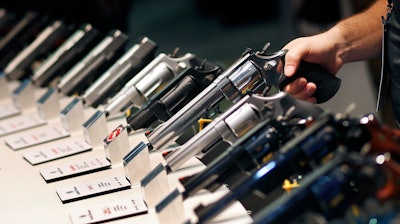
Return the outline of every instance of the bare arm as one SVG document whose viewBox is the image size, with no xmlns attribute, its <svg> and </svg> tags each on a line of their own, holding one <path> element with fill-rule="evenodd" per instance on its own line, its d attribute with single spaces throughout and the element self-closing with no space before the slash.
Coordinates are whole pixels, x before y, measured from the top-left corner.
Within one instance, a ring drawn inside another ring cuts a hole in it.
<svg viewBox="0 0 400 224">
<path fill-rule="evenodd" d="M 293 40 L 284 46 L 283 49 L 289 49 L 285 59 L 285 75 L 290 76 L 294 74 L 298 67 L 300 60 L 306 61 L 322 65 L 335 75 L 344 63 L 370 59 L 379 56 L 381 51 L 382 33 L 383 27 L 381 17 L 386 15 L 387 4 L 387 0 L 376 0 L 365 10 L 339 22 L 329 30 L 319 34 L 307 37 L 301 37 Z M 313 83 L 308 83 L 304 78 L 296 81 L 292 84 L 287 86 L 286 90 L 299 98 L 314 102 L 315 99 L 309 97 L 314 93 L 316 88 Z"/>
<path fill-rule="evenodd" d="M 326 33 L 327 35 L 338 36 L 336 41 L 337 49 L 337 57 L 341 58 L 344 63 L 350 62 L 370 59 L 379 55 L 381 51 L 381 47 L 383 27 L 381 17 L 386 15 L 387 4 L 387 0 L 376 0 L 368 9 L 340 22 Z"/>
</svg>

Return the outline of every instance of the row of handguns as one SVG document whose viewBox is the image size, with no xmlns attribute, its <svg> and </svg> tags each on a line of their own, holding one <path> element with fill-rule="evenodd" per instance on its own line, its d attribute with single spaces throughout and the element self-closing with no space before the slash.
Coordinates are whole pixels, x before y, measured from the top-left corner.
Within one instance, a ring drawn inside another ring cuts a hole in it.
<svg viewBox="0 0 400 224">
<path fill-rule="evenodd" d="M 56 88 L 61 94 L 79 96 L 87 107 L 100 107 L 109 118 L 122 114 L 126 117 L 128 133 L 142 129 L 150 130 L 146 133 L 148 150 L 170 151 L 165 157 L 167 171 L 171 172 L 180 168 L 186 161 L 194 156 L 199 158 L 219 148 L 222 142 L 230 145 L 209 163 L 204 171 L 182 181 L 185 190 L 181 192 L 184 199 L 192 196 L 202 189 L 215 190 L 241 173 L 246 174 L 243 178 L 234 181 L 230 192 L 215 203 L 196 209 L 199 223 L 209 221 L 236 200 L 241 200 L 255 190 L 268 194 L 282 184 L 284 180 L 298 174 L 306 175 L 299 189 L 292 192 L 290 200 L 278 200 L 254 216 L 255 223 L 283 223 L 300 214 L 302 209 L 316 209 L 330 218 L 337 214 L 344 203 L 361 193 L 376 191 L 375 186 L 370 185 L 360 188 L 358 184 L 373 179 L 380 170 L 367 156 L 361 156 L 360 151 L 366 143 L 371 143 L 372 130 L 377 130 L 378 124 L 371 129 L 371 115 L 359 120 L 335 116 L 321 109 L 318 105 L 299 100 L 282 91 L 284 86 L 301 75 L 317 85 L 315 96 L 318 104 L 325 102 L 335 95 L 340 86 L 340 80 L 314 64 L 303 62 L 295 76 L 289 78 L 283 75 L 285 50 L 268 53 L 268 43 L 259 52 L 248 48 L 227 70 L 190 52 L 178 57 L 177 52 L 156 54 L 157 44 L 147 37 L 143 37 L 131 46 L 127 47 L 129 37 L 119 30 L 112 30 L 106 36 L 90 24 L 74 25 L 66 24 L 61 20 L 54 20 L 34 12 L 28 12 L 17 19 L 3 9 L 0 18 L 0 67 L 9 80 L 29 79 L 38 87 Z M 210 123 L 170 150 L 180 137 L 201 118 L 212 118 Z M 225 101 L 229 103 L 229 107 L 221 111 L 219 107 Z M 330 202 L 340 196 L 343 201 Z M 372 148 L 372 152 L 377 153 L 378 147 Z M 392 149 L 397 152 L 397 142 Z M 322 184 L 320 178 L 326 178 Z M 299 214 L 292 213 L 295 209 Z"/>
<path fill-rule="evenodd" d="M 230 206 L 235 200 L 242 200 L 254 194 L 262 195 L 269 200 L 264 202 L 265 206 L 253 215 L 254 223 L 311 223 L 312 219 L 305 221 L 303 215 L 308 212 L 317 213 L 321 223 L 326 223 L 334 220 L 349 223 L 367 223 L 373 219 L 384 222 L 398 219 L 398 205 L 393 207 L 385 214 L 383 209 L 367 214 L 354 214 L 352 218 L 345 220 L 346 212 L 356 209 L 360 210 L 366 200 L 373 199 L 383 204 L 391 200 L 398 201 L 400 191 L 398 182 L 400 173 L 398 157 L 400 152 L 400 132 L 396 129 L 380 124 L 374 115 L 370 114 L 357 118 L 324 111 L 319 115 L 301 122 L 297 119 L 273 120 L 261 123 L 233 144 L 209 164 L 206 169 L 197 174 L 181 179 L 185 190 L 181 193 L 184 200 L 202 190 L 215 191 L 223 184 L 230 183 L 230 192 L 217 199 L 215 203 L 197 206 L 196 211 L 198 218 L 198 223 L 208 222 Z M 286 180 L 297 180 L 298 184 L 289 193 L 276 194 L 277 189 L 282 189 Z M 238 173 L 243 174 L 239 180 Z"/>
<path fill-rule="evenodd" d="M 268 93 L 281 89 L 296 77 L 286 78 L 282 73 L 285 51 L 279 51 L 270 54 L 266 53 L 267 46 L 261 51 L 246 49 L 242 56 L 225 71 L 218 65 L 199 57 L 189 52 L 180 57 L 174 52 L 170 54 L 161 53 L 155 57 L 157 44 L 145 36 L 125 51 L 128 38 L 124 33 L 118 30 L 113 30 L 102 39 L 97 29 L 89 24 L 82 25 L 74 31 L 75 25 L 66 25 L 61 20 L 49 21 L 34 12 L 26 12 L 1 39 L 0 48 L 0 57 L 4 62 L 3 72 L 7 78 L 14 80 L 30 79 L 37 87 L 49 86 L 66 95 L 78 95 L 86 106 L 96 107 L 101 106 L 107 116 L 123 113 L 132 108 L 136 108 L 136 112 L 127 118 L 129 131 L 148 127 L 159 121 L 164 122 L 148 135 L 152 148 L 165 148 L 197 120 L 225 99 L 234 104 L 244 98 L 255 98 L 260 102 L 281 96 Z M 305 76 L 314 81 L 319 87 L 315 95 L 320 103 L 330 99 L 340 87 L 340 80 L 311 64 L 303 63 L 298 74 Z M 10 59 L 4 56 L 10 47 L 14 49 L 21 49 Z M 40 30 L 26 31 L 35 21 L 44 27 Z M 26 36 L 34 36 L 29 43 Z M 250 93 L 256 93 L 264 98 L 256 97 Z"/>
</svg>

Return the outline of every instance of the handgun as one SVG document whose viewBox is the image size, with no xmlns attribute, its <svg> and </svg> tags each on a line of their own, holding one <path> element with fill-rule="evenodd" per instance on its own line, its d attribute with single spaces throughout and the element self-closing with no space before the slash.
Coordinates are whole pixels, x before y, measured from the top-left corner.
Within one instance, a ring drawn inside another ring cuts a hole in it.
<svg viewBox="0 0 400 224">
<path fill-rule="evenodd" d="M 0 39 L 0 68 L 4 69 L 7 64 L 29 43 L 30 43 L 36 38 L 38 33 L 48 24 L 49 20 L 48 16 L 41 16 L 38 12 L 32 11 L 27 11 L 22 17 L 14 26 L 4 37 Z"/>
<path fill-rule="evenodd" d="M 257 93 L 263 95 L 270 93 L 283 88 L 282 83 L 287 83 L 295 79 L 300 76 L 305 76 L 309 81 L 313 82 L 317 85 L 317 89 L 314 95 L 319 103 L 324 102 L 332 97 L 336 93 L 340 86 L 340 79 L 325 71 L 316 65 L 303 62 L 300 64 L 301 69 L 297 72 L 295 76 L 288 78 L 283 73 L 284 61 L 284 57 L 287 51 L 283 50 L 270 54 L 265 53 L 266 47 L 264 50 L 255 52 L 248 48 L 244 53 L 241 58 L 234 63 L 218 77 L 207 87 L 173 116 L 165 122 L 159 125 L 147 136 L 150 147 L 161 150 L 167 147 L 181 135 L 184 131 L 216 105 L 225 98 L 229 101 L 235 103 L 249 92 Z"/>
<path fill-rule="evenodd" d="M 278 152 L 258 169 L 253 170 L 251 174 L 239 180 L 231 187 L 231 191 L 226 194 L 219 200 L 205 207 L 201 205 L 195 209 L 201 222 L 211 219 L 220 213 L 225 208 L 236 200 L 240 200 L 247 196 L 251 191 L 256 189 L 265 194 L 269 194 L 280 185 L 284 182 L 285 179 L 295 174 L 306 175 L 317 166 L 339 151 L 344 151 L 348 150 L 355 151 L 359 151 L 369 140 L 369 138 L 359 138 L 357 143 L 359 147 L 349 149 L 342 141 L 346 141 L 346 138 L 353 138 L 353 135 L 359 135 L 359 133 L 353 131 L 353 125 L 349 125 L 349 119 L 337 119 L 328 113 L 323 113 L 320 117 L 296 137 L 284 144 Z M 359 125 L 354 125 L 357 130 Z M 366 131 L 361 128 L 360 131 Z"/>
<path fill-rule="evenodd" d="M 164 88 L 149 99 L 140 109 L 126 117 L 129 132 L 133 130 L 138 130 L 143 128 L 147 128 L 157 122 L 165 122 L 204 89 L 216 78 L 222 73 L 223 69 L 218 65 L 209 61 L 205 60 L 199 65 L 190 67 L 184 70 L 171 81 Z"/>
<path fill-rule="evenodd" d="M 119 30 L 112 30 L 105 38 L 92 49 L 89 53 L 62 76 L 60 81 L 57 85 L 58 91 L 66 95 L 80 94 L 96 79 L 117 60 L 117 58 L 121 56 L 125 49 L 124 49 L 128 39 L 127 35 Z"/>
<path fill-rule="evenodd" d="M 379 123 L 374 115 L 368 114 L 360 118 L 360 125 L 369 132 L 370 139 L 368 143 L 367 151 L 363 150 L 362 153 L 351 152 L 340 159 L 332 161 L 318 169 L 316 169 L 302 180 L 299 187 L 295 189 L 286 197 L 275 201 L 255 214 L 254 219 L 254 223 L 287 223 L 295 220 L 303 213 L 307 211 L 316 212 L 320 214 L 328 221 L 338 217 L 342 217 L 347 208 L 351 204 L 361 204 L 365 198 L 373 198 L 381 201 L 385 201 L 391 198 L 397 199 L 399 195 L 397 179 L 400 173 L 398 167 L 397 157 L 399 153 L 400 135 L 398 130 Z M 386 154 L 390 154 L 390 158 L 383 160 L 378 158 Z"/>
<path fill-rule="evenodd" d="M 112 96 L 118 92 L 122 87 L 125 83 L 133 77 L 151 61 L 154 57 L 155 50 L 157 49 L 157 44 L 153 41 L 147 37 L 143 37 L 135 44 L 123 55 L 92 84 L 91 84 L 87 90 L 83 93 L 82 98 L 85 104 L 89 106 L 96 107 L 100 104 L 104 103 L 106 99 Z"/>
<path fill-rule="evenodd" d="M 35 86 L 42 87 L 47 86 L 50 81 L 54 78 L 63 74 L 87 54 L 89 50 L 93 48 L 96 42 L 100 35 L 100 32 L 94 27 L 89 23 L 84 24 L 78 29 L 66 40 L 50 55 L 43 61 L 39 67 L 34 70 L 31 78 Z"/>
<path fill-rule="evenodd" d="M 18 80 L 22 79 L 31 74 L 31 66 L 35 60 L 44 55 L 56 47 L 56 42 L 64 37 L 70 30 L 68 26 L 64 24 L 61 20 L 56 20 L 39 33 L 35 40 L 26 47 L 8 63 L 4 70 L 5 75 L 13 80 Z"/>
<path fill-rule="evenodd" d="M 379 187 L 379 181 L 384 175 L 376 163 L 371 157 L 364 157 L 358 153 L 344 153 L 337 156 L 305 176 L 300 183 L 299 187 L 293 190 L 285 197 L 276 199 L 255 214 L 253 220 L 255 224 L 284 223 L 290 223 L 297 220 L 303 214 L 310 211 L 318 213 L 327 221 L 331 221 L 336 218 L 342 217 L 350 206 L 356 204 L 360 204 L 373 194 Z"/>
<path fill-rule="evenodd" d="M 174 54 L 168 55 L 162 52 L 137 74 L 132 79 L 128 81 L 120 91 L 110 99 L 109 103 L 106 104 L 105 111 L 107 115 L 111 115 L 124 112 L 132 106 L 139 108 L 144 105 L 149 98 L 162 89 L 175 77 L 182 71 L 189 67 L 201 64 L 202 59 L 191 53 L 187 53 L 180 57 L 179 58 L 174 51 Z"/>
<path fill-rule="evenodd" d="M 266 119 L 258 124 L 226 150 L 211 161 L 204 170 L 194 175 L 180 179 L 184 188 L 182 195 L 185 198 L 192 196 L 202 189 L 206 189 L 213 192 L 230 179 L 235 177 L 239 173 L 249 172 L 260 166 L 266 162 L 267 158 L 271 156 L 278 151 L 280 147 L 295 136 L 313 122 L 316 117 L 308 117 L 304 119 L 279 117 L 270 121 Z"/>
<path fill-rule="evenodd" d="M 165 169 L 173 171 L 177 169 L 190 158 L 201 153 L 205 154 L 213 145 L 218 144 L 221 140 L 231 145 L 262 121 L 266 120 L 270 121 L 280 116 L 302 119 L 309 117 L 318 117 L 323 111 L 321 108 L 314 104 L 297 99 L 285 92 L 280 92 L 269 96 L 263 96 L 255 94 L 248 94 L 232 106 L 226 111 L 219 115 L 209 124 L 205 128 L 195 135 L 182 145 L 174 149 L 165 159 L 167 164 Z"/>
</svg>

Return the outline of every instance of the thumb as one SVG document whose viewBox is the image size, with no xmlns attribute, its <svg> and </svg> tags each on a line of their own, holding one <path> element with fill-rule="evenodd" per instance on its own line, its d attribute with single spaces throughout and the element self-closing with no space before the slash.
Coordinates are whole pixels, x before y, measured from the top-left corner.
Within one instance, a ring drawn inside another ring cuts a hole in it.
<svg viewBox="0 0 400 224">
<path fill-rule="evenodd" d="M 285 64 L 284 71 L 284 75 L 289 77 L 294 75 L 296 71 L 297 68 L 296 67 L 294 64 Z"/>
<path fill-rule="evenodd" d="M 289 53 L 289 51 L 288 51 L 285 56 L 284 71 L 283 71 L 285 75 L 289 77 L 294 75 L 296 72 L 299 66 L 301 58 L 300 60 L 300 58 L 295 56 L 295 55 Z"/>
</svg>

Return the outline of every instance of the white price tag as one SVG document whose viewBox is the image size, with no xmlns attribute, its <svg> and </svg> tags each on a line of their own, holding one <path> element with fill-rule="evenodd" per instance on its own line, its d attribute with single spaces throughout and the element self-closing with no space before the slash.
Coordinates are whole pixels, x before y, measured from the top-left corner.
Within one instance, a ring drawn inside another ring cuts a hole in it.
<svg viewBox="0 0 400 224">
<path fill-rule="evenodd" d="M 15 117 L 0 121 L 0 136 L 7 135 L 16 132 L 22 131 L 31 128 L 37 127 L 46 124 L 46 121 L 43 119 L 37 114 L 32 114 L 28 115 Z"/>
<path fill-rule="evenodd" d="M 46 182 L 49 182 L 67 178 L 85 174 L 91 172 L 97 171 L 111 167 L 111 162 L 104 157 L 96 157 L 94 158 L 90 158 L 80 161 L 76 161 L 44 169 L 40 173 Z"/>
<path fill-rule="evenodd" d="M 126 189 L 130 188 L 130 183 L 125 176 L 112 176 L 114 177 L 109 177 L 97 180 L 92 181 L 87 183 L 80 184 L 73 186 L 64 187 L 56 190 L 57 193 L 62 202 L 65 203 L 99 195 Z"/>
<path fill-rule="evenodd" d="M 79 210 L 73 211 L 70 215 L 71 219 L 74 224 L 95 223 L 103 222 L 108 220 L 112 220 L 124 217 L 138 215 L 146 213 L 148 209 L 142 198 L 133 198 L 129 199 L 125 199 L 108 203 L 87 208 Z"/>
<path fill-rule="evenodd" d="M 74 140 L 69 140 L 47 147 L 40 148 L 36 150 L 32 150 L 24 154 L 23 156 L 27 161 L 33 165 L 35 165 L 46 162 L 73 155 L 79 153 L 88 151 L 93 148 L 82 139 L 76 139 Z"/>
<path fill-rule="evenodd" d="M 45 126 L 26 131 L 9 135 L 4 138 L 6 144 L 14 150 L 16 150 L 36 145 L 44 143 L 69 136 L 69 133 L 65 129 L 61 127 L 51 126 Z"/>
</svg>

